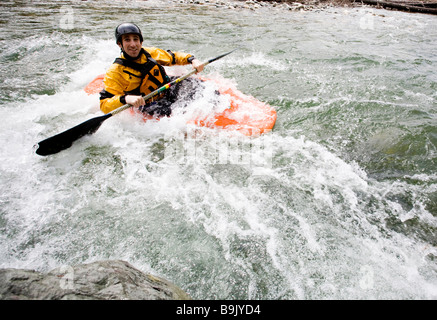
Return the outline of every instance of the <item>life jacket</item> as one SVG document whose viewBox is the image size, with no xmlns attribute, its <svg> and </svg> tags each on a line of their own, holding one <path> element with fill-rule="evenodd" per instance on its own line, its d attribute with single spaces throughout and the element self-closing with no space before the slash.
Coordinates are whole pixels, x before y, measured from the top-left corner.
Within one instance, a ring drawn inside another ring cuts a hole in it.
<svg viewBox="0 0 437 320">
<path fill-rule="evenodd" d="M 141 78 L 140 84 L 138 87 L 132 90 L 124 93 L 135 95 L 147 94 L 157 89 L 170 81 L 169 77 L 166 73 L 165 69 L 153 59 L 149 53 L 142 47 L 140 54 L 145 54 L 147 58 L 147 62 L 143 64 L 137 63 L 133 61 L 122 58 L 116 58 L 114 62 L 115 63 L 131 68 L 141 73 L 140 80 Z M 145 79 L 153 83 L 153 85 L 151 84 L 144 90 L 142 87 Z M 122 71 L 126 73 L 133 77 L 138 77 L 138 76 L 126 70 Z"/>
<path fill-rule="evenodd" d="M 115 58 L 114 63 L 127 67 L 139 72 L 140 75 L 132 73 L 127 70 L 122 71 L 131 77 L 140 78 L 139 86 L 129 91 L 123 92 L 127 95 L 147 95 L 170 81 L 169 77 L 166 73 L 164 67 L 158 64 L 156 60 L 152 58 L 149 52 L 148 53 L 143 47 L 140 52 L 140 56 L 144 54 L 147 58 L 145 63 L 141 64 L 124 58 Z M 113 97 L 114 95 L 104 89 L 100 93 L 100 100 Z M 145 102 L 149 102 L 163 97 L 166 94 L 164 93 L 152 98 Z"/>
</svg>

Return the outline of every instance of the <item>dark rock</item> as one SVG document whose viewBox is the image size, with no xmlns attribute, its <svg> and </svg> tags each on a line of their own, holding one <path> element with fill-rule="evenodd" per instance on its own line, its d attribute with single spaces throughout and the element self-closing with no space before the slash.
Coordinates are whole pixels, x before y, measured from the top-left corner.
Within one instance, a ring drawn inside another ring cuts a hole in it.
<svg viewBox="0 0 437 320">
<path fill-rule="evenodd" d="M 0 299 L 5 300 L 93 300 L 190 300 L 190 296 L 178 287 L 166 280 L 140 271 L 125 261 L 117 260 L 109 260 L 74 266 L 64 266 L 53 270 L 46 274 L 31 270 L 19 269 L 0 269 Z"/>
</svg>

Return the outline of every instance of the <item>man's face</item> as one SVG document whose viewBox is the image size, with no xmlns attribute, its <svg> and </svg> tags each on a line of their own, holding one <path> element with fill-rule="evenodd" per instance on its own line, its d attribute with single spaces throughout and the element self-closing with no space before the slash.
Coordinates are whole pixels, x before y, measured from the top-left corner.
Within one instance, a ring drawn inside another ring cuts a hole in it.
<svg viewBox="0 0 437 320">
<path fill-rule="evenodd" d="M 119 43 L 120 48 L 123 48 L 126 53 L 130 56 L 135 58 L 139 55 L 142 45 L 141 41 L 139 36 L 135 34 L 125 34 L 123 35 L 122 36 L 122 42 L 121 44 Z"/>
</svg>

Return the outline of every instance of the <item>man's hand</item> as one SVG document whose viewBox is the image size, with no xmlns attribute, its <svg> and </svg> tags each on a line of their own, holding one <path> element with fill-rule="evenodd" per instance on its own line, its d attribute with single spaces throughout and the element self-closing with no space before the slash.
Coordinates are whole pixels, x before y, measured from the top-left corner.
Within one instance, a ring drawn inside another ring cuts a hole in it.
<svg viewBox="0 0 437 320">
<path fill-rule="evenodd" d="M 197 73 L 203 71 L 204 66 L 203 66 L 202 62 L 197 59 L 193 59 L 193 61 L 191 63 L 194 69 L 196 69 Z"/>
<path fill-rule="evenodd" d="M 135 107 L 139 107 L 144 105 L 146 104 L 144 99 L 143 97 L 139 95 L 140 96 L 134 95 L 126 95 L 125 98 L 126 103 Z"/>
</svg>

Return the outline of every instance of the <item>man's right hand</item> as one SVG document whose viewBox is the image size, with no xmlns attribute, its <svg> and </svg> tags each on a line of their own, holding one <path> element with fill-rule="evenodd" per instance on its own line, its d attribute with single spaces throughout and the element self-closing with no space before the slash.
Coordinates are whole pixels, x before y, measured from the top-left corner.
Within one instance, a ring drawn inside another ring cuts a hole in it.
<svg viewBox="0 0 437 320">
<path fill-rule="evenodd" d="M 126 103 L 133 106 L 138 108 L 146 104 L 144 98 L 140 95 L 126 95 L 125 98 Z"/>
</svg>

